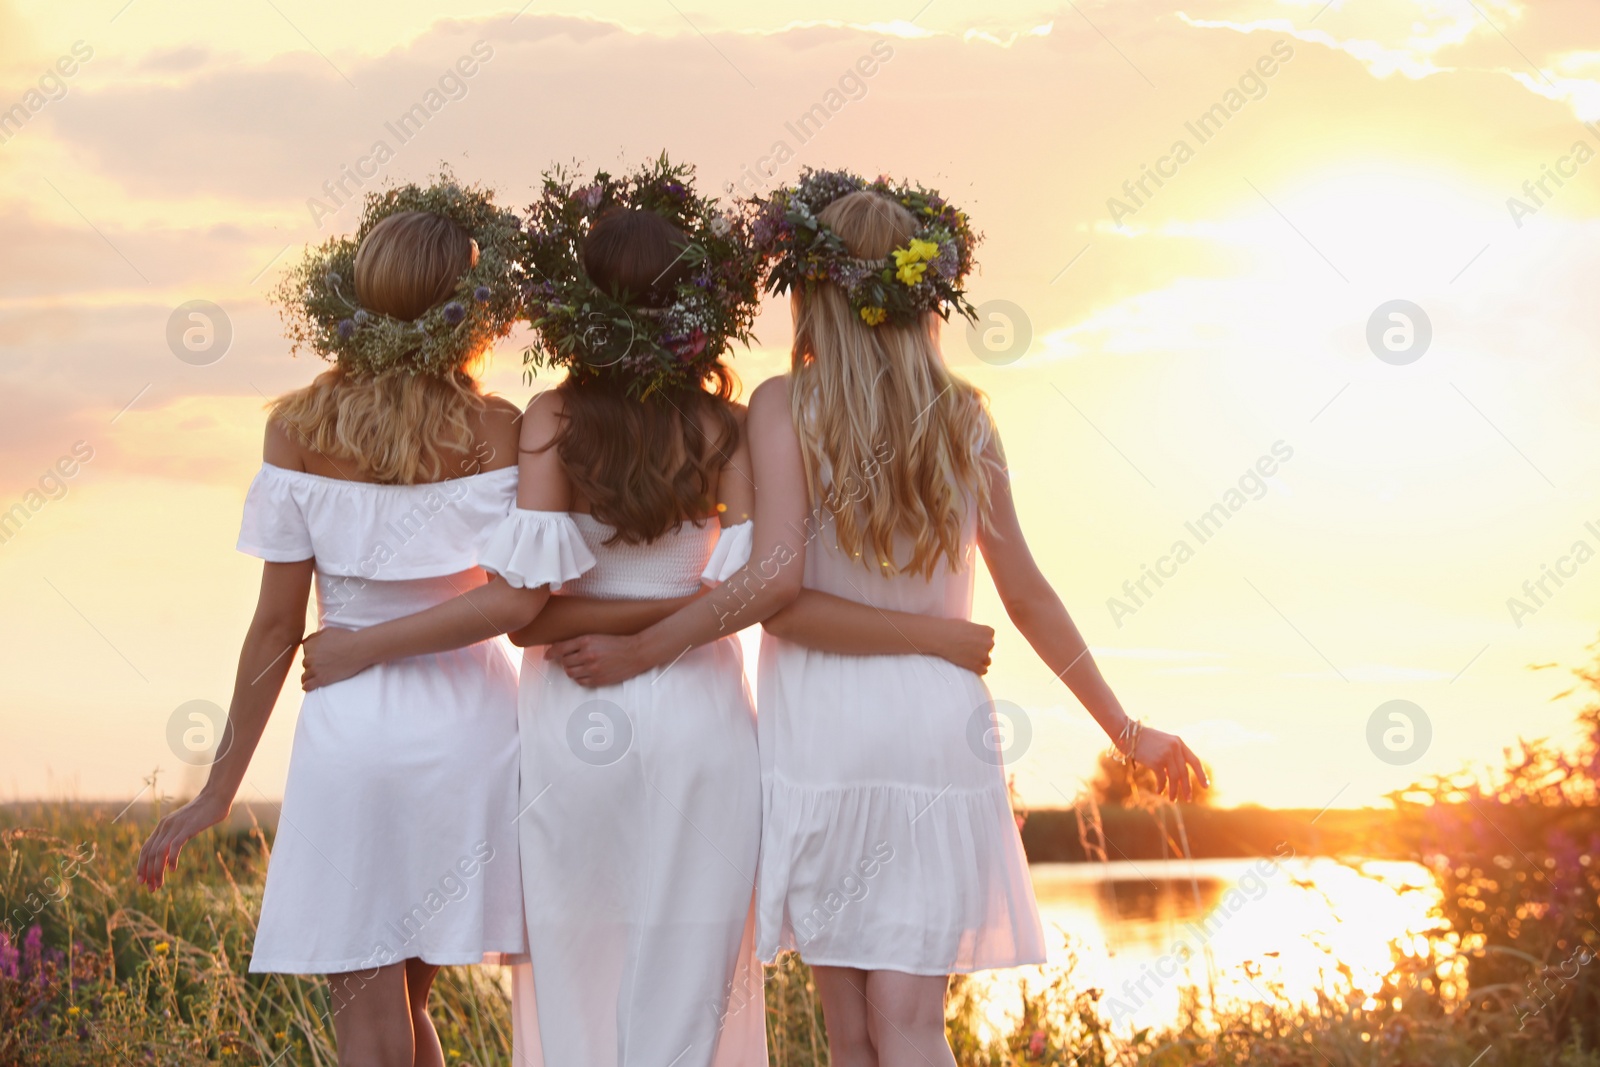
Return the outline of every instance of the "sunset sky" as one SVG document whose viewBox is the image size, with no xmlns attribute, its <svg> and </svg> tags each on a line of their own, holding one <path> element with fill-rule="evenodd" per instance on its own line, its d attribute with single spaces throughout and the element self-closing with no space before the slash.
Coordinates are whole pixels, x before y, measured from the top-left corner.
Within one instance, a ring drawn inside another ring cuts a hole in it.
<svg viewBox="0 0 1600 1067">
<path fill-rule="evenodd" d="M 552 161 L 623 167 L 665 150 L 697 165 L 704 188 L 762 192 L 808 165 L 912 177 L 942 189 L 986 234 L 970 293 L 992 326 L 987 347 L 958 324 L 945 333 L 947 358 L 992 397 L 1033 548 L 1131 712 L 1183 734 L 1217 773 L 1219 804 L 1366 806 L 1420 775 L 1495 760 L 1518 736 L 1567 738 L 1576 698 L 1557 700 L 1595 636 L 1600 575 L 1600 383 L 1592 357 L 1600 312 L 1600 14 L 1577 0 L 1202 2 L 1183 8 L 1142 1 L 748 5 L 708 0 L 596 4 L 440 5 L 0 0 L 0 510 L 24 508 L 0 538 L 0 797 L 132 798 L 157 766 L 167 793 L 199 786 L 165 741 L 172 711 L 191 699 L 226 703 L 261 564 L 234 551 L 240 504 L 259 459 L 264 399 L 309 381 L 321 365 L 289 356 L 266 293 L 305 244 L 354 227 L 354 203 L 327 190 L 426 179 L 444 163 L 522 207 Z M 1029 716 L 1033 741 L 1013 766 L 1027 804 L 1060 805 L 1076 794 L 1104 739 L 1013 630 L 981 575 L 977 615 L 1000 628 L 991 691 Z M 1422 707 L 1433 737 L 1417 761 L 1393 766 L 1368 747 L 1368 718 L 1391 699 Z M 178 358 L 167 338 L 176 308 L 196 299 L 221 306 L 232 338 L 221 359 Z M 281 793 L 298 702 L 282 699 L 241 800 Z M 787 305 L 773 300 L 759 325 L 760 347 L 734 361 L 747 390 L 786 361 Z M 1399 299 L 1423 309 L 1432 342 L 1411 362 L 1368 342 L 1397 323 L 1373 313 Z M 520 334 L 498 349 L 492 387 L 523 404 Z M 393 124 L 420 104 L 429 117 L 402 142 Z M 1219 502 L 1227 519 L 1191 530 Z"/>
</svg>

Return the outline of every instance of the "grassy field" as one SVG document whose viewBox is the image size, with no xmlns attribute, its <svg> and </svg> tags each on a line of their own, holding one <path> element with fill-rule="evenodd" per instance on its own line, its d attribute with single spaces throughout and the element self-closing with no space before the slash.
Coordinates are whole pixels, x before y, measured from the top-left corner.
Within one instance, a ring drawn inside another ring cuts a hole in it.
<svg viewBox="0 0 1600 1067">
<path fill-rule="evenodd" d="M 334 1064 L 326 991 L 319 981 L 245 974 L 271 835 L 246 818 L 195 843 L 169 889 L 152 895 L 132 880 L 133 858 L 154 812 L 87 805 L 27 805 L 4 808 L 0 896 L 8 931 L 0 945 L 0 1065 Z M 1075 984 L 1070 966 L 1056 969 L 1028 991 L 1023 1015 L 1006 1033 L 987 1033 L 977 985 L 957 981 L 952 989 L 950 1031 L 962 1065 L 1259 1064 L 1286 1065 L 1600 1065 L 1600 1055 L 1561 1047 L 1544 1011 L 1523 1029 L 1512 1004 L 1454 993 L 1438 976 L 1448 957 L 1398 951 L 1391 985 L 1371 1000 L 1361 993 L 1331 993 L 1316 1005 L 1295 1006 L 1269 988 L 1251 1009 L 1214 1014 L 1199 990 L 1190 995 L 1187 1019 L 1167 1032 L 1116 1037 L 1107 1030 L 1100 991 Z M 433 1009 L 453 1064 L 509 1064 L 509 1004 L 496 969 L 456 967 L 440 976 Z M 772 1065 L 810 1067 L 828 1062 L 818 1008 L 805 967 L 791 958 L 769 971 L 766 991 Z"/>
<path fill-rule="evenodd" d="M 1580 741 L 1571 752 L 1540 742 L 1522 742 L 1499 769 L 1432 778 L 1394 794 L 1389 838 L 1364 841 L 1373 854 L 1407 857 L 1428 865 L 1441 891 L 1436 934 L 1392 946 L 1393 969 L 1380 990 L 1359 991 L 1337 976 L 1313 1004 L 1296 1003 L 1245 968 L 1261 992 L 1255 1004 L 1223 1007 L 1208 989 L 1186 989 L 1180 1019 L 1164 1031 L 1114 1035 L 1108 1028 L 1108 994 L 1075 979 L 1072 964 L 1049 968 L 1025 990 L 1021 1013 L 995 1033 L 979 982 L 952 982 L 948 1029 L 962 1067 L 1230 1067 L 1254 1063 L 1274 1067 L 1600 1067 L 1600 842 L 1600 664 L 1575 673 L 1595 698 L 1579 715 Z M 326 987 L 320 980 L 246 974 L 272 835 L 245 810 L 191 844 L 165 890 L 152 894 L 133 881 L 134 858 L 158 812 L 82 803 L 0 806 L 0 1067 L 221 1064 L 257 1067 L 335 1064 Z M 452 968 L 440 975 L 432 1007 L 451 1064 L 509 1065 L 508 999 L 499 968 Z M 766 988 L 770 1057 L 773 1067 L 820 1067 L 828 1062 L 821 1017 L 807 969 L 792 957 L 768 970 Z M 1171 810 L 1141 814 L 1173 826 Z"/>
</svg>

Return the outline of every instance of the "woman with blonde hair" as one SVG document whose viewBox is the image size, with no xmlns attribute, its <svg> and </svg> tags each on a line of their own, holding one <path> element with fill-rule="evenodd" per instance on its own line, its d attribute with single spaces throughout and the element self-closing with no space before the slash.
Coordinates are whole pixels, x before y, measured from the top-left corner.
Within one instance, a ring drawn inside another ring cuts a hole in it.
<svg viewBox="0 0 1600 1067">
<path fill-rule="evenodd" d="M 265 560 L 257 608 L 241 653 L 228 721 L 205 786 L 194 799 L 162 819 L 140 852 L 138 875 L 153 888 L 161 885 L 186 842 L 227 817 L 302 638 L 312 583 L 323 628 L 359 629 L 476 591 L 476 607 L 509 629 L 533 618 L 546 592 L 489 580 L 477 561 L 488 539 L 512 510 L 517 486 L 517 409 L 480 391 L 473 370 L 490 345 L 509 330 L 520 308 L 519 225 L 485 193 L 446 181 L 431 187 L 406 186 L 370 197 L 357 238 L 337 238 L 312 251 L 279 291 L 291 337 L 336 364 L 308 386 L 272 404 L 261 467 L 246 497 L 239 549 Z M 426 1007 L 438 967 L 479 962 L 488 954 L 525 950 L 515 826 L 518 786 L 515 670 L 501 649 L 481 639 L 456 650 L 416 656 L 307 695 L 300 710 L 250 967 L 250 971 L 329 975 L 340 1064 L 439 1067 L 444 1059 Z"/>
<path fill-rule="evenodd" d="M 1017 521 L 1000 442 L 980 393 L 946 368 L 937 343 L 938 314 L 970 310 L 961 288 L 976 241 L 964 215 L 930 191 L 833 172 L 810 172 L 763 204 L 756 231 L 772 258 L 771 286 L 791 293 L 795 328 L 791 372 L 756 391 L 783 391 L 782 416 L 796 437 L 812 519 L 802 533 L 804 592 L 764 622 L 758 701 L 765 802 L 758 907 L 758 951 L 764 960 L 794 949 L 815 972 L 835 1067 L 954 1067 L 943 1025 L 949 974 L 1044 962 L 1045 944 L 1009 799 L 993 704 L 977 673 L 936 657 L 874 654 L 824 619 L 828 598 L 850 599 L 884 612 L 962 620 L 970 615 L 975 547 L 980 550 L 1012 621 L 1128 758 L 1153 768 L 1170 796 L 1189 798 L 1189 771 L 1205 782 L 1199 762 L 1178 737 L 1141 726 L 1120 707 L 1061 602 L 1033 561 Z M 608 681 L 700 635 L 692 607 L 633 639 L 587 638 L 558 645 L 551 652 L 578 679 Z"/>
</svg>

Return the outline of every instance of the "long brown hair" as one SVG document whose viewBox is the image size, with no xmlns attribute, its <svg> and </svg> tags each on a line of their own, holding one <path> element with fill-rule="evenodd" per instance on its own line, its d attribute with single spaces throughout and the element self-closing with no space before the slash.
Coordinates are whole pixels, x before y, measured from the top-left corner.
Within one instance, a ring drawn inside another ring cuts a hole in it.
<svg viewBox="0 0 1600 1067">
<path fill-rule="evenodd" d="M 481 353 L 473 353 L 445 379 L 401 370 L 377 375 L 356 375 L 337 365 L 319 376 L 308 386 L 279 398 L 269 409 L 274 417 L 317 453 L 353 459 L 375 482 L 407 484 L 440 480 L 450 468 L 448 460 L 474 451 L 474 417 L 484 409 L 484 399 L 473 372 Z M 427 212 L 403 212 L 381 219 L 362 241 L 354 261 L 356 297 L 363 309 L 411 321 L 450 297 L 477 254 L 473 240 L 455 221 Z"/>
<path fill-rule="evenodd" d="M 641 400 L 628 394 L 626 380 L 605 370 L 566 379 L 559 387 L 564 403 L 564 422 L 553 443 L 574 491 L 587 502 L 595 518 L 615 528 L 614 538 L 632 544 L 652 542 L 684 521 L 704 519 L 714 512 L 718 475 L 739 440 L 739 426 L 731 404 L 736 385 L 731 371 L 717 363 L 700 387 L 655 392 Z M 682 253 L 689 240 L 683 232 L 653 211 L 617 210 L 596 221 L 581 250 L 584 269 L 596 288 L 647 312 L 674 289 L 683 270 Z"/>
<path fill-rule="evenodd" d="M 973 509 L 985 515 L 997 464 L 984 447 L 991 433 L 984 395 L 948 369 L 938 348 L 936 315 L 912 324 L 865 326 L 838 285 L 824 281 L 797 293 L 792 361 L 791 409 L 802 447 L 810 499 L 833 516 L 838 547 L 888 575 L 905 572 L 931 575 L 940 560 L 961 568 L 965 524 Z M 843 241 L 853 257 L 879 261 L 911 240 L 917 222 L 906 208 L 886 196 L 863 190 L 838 198 L 818 215 Z M 824 470 L 837 482 L 865 480 L 864 493 L 832 493 L 824 482 Z M 910 559 L 898 558 L 897 535 L 911 541 Z"/>
</svg>

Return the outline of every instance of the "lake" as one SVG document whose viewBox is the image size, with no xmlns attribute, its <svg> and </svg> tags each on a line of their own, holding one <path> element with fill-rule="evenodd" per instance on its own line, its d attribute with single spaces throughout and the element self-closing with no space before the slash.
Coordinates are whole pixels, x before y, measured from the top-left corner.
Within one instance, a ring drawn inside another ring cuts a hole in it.
<svg viewBox="0 0 1600 1067">
<path fill-rule="evenodd" d="M 1032 865 L 1030 869 L 1054 966 L 1075 955 L 1074 986 L 1105 989 L 1101 1010 L 1120 1033 L 1174 1022 L 1181 988 L 1212 989 L 1221 1002 L 1260 1001 L 1270 985 L 1297 1000 L 1310 1001 L 1317 990 L 1344 982 L 1371 993 L 1391 969 L 1391 943 L 1405 939 L 1420 948 L 1435 925 L 1428 912 L 1440 895 L 1429 871 L 1410 862 L 1368 861 L 1352 866 L 1329 858 L 1291 858 L 1284 860 L 1184 860 Z M 991 1019 L 1015 1013 L 1020 982 L 1040 985 L 1049 968 L 1023 968 L 982 976 Z"/>
</svg>

